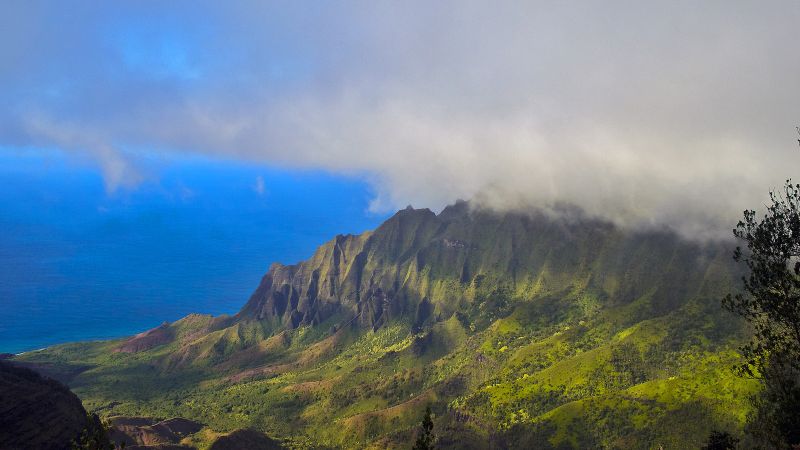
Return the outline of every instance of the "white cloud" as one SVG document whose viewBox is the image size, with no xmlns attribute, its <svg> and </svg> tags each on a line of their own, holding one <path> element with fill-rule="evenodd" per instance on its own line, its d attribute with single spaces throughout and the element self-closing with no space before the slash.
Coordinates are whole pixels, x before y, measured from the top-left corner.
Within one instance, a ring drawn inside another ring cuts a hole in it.
<svg viewBox="0 0 800 450">
<path fill-rule="evenodd" d="M 0 21 L 9 36 L 1 46 L 0 99 L 11 106 L 0 114 L 0 145 L 60 145 L 93 155 L 104 168 L 111 189 L 138 179 L 118 146 L 210 154 L 295 167 L 314 167 L 368 178 L 377 192 L 373 207 L 391 209 L 409 204 L 439 208 L 459 198 L 474 198 L 480 204 L 500 209 L 573 203 L 594 214 L 627 224 L 668 224 L 692 235 L 727 234 L 742 210 L 762 204 L 769 188 L 779 186 L 800 163 L 793 128 L 800 120 L 800 52 L 800 2 L 770 2 L 672 2 L 382 3 L 271 7 L 259 2 L 239 2 L 219 9 L 212 3 L 171 3 L 167 8 L 140 1 L 110 9 L 45 2 L 45 8 L 0 6 Z M 144 22 L 149 36 L 136 50 L 148 52 L 147 45 L 180 49 L 181 65 L 164 62 L 163 67 L 192 67 L 192 77 L 160 71 L 151 77 L 139 66 L 130 71 L 107 31 L 134 29 Z M 72 7 L 70 23 L 62 20 L 58 10 Z M 28 51 L 19 50 L 18 42 L 28 42 Z"/>
</svg>

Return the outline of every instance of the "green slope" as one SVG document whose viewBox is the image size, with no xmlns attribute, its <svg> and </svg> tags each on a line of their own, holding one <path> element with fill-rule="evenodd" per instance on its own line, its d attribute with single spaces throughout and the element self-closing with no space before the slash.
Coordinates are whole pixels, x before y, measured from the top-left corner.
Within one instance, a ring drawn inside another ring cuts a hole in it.
<svg viewBox="0 0 800 450">
<path fill-rule="evenodd" d="M 538 214 L 492 214 L 458 203 L 436 215 L 427 210 L 402 210 L 374 231 L 357 236 L 339 236 L 324 245 L 308 260 L 293 266 L 273 265 L 240 313 L 232 317 L 192 316 L 126 340 L 64 345 L 20 357 L 65 380 L 90 409 L 104 415 L 183 416 L 210 425 L 207 435 L 252 426 L 298 447 L 407 448 L 426 404 L 433 407 L 441 447 L 467 448 L 512 447 L 697 448 L 711 429 L 739 430 L 747 410 L 746 397 L 756 386 L 733 375 L 729 368 L 738 357 L 734 350 L 743 336 L 742 324 L 719 308 L 719 299 L 737 279 L 726 245 L 689 243 L 666 231 L 633 232 L 574 214 L 556 218 Z"/>
</svg>

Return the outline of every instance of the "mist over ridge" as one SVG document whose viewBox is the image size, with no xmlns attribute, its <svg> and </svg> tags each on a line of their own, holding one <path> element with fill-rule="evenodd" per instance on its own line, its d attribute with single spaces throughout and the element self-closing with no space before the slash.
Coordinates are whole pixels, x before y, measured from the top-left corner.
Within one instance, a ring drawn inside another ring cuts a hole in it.
<svg viewBox="0 0 800 450">
<path fill-rule="evenodd" d="M 8 37 L 0 47 L 2 98 L 9 107 L 0 113 L 0 145 L 11 148 L 54 147 L 94 160 L 105 177 L 107 190 L 133 189 L 144 180 L 137 163 L 140 153 L 196 154 L 303 169 L 318 169 L 369 180 L 375 192 L 371 209 L 387 212 L 410 203 L 438 210 L 459 197 L 498 210 L 551 206 L 563 202 L 626 226 L 670 225 L 689 237 L 727 236 L 743 208 L 764 203 L 768 189 L 780 186 L 800 158 L 795 147 L 794 125 L 800 114 L 800 92 L 784 89 L 800 77 L 798 53 L 800 5 L 786 0 L 765 6 L 747 2 L 672 2 L 654 6 L 631 2 L 619 7 L 538 2 L 525 5 L 446 2 L 418 9 L 419 4 L 315 6 L 239 2 L 227 4 L 173 2 L 154 11 L 138 1 L 119 5 L 5 4 L 0 22 Z"/>
<path fill-rule="evenodd" d="M 523 1 L 443 0 L 438 2 L 137 0 L 21 0 L 0 3 L 0 312 L 0 449 L 51 440 L 52 447 L 158 449 L 409 449 L 581 449 L 800 448 L 800 183 L 800 129 L 800 0 Z"/>
</svg>

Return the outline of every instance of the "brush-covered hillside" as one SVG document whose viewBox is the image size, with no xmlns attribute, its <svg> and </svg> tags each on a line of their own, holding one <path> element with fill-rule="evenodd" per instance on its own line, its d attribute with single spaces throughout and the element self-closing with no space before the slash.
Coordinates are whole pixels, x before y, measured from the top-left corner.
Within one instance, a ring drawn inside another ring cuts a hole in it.
<svg viewBox="0 0 800 450">
<path fill-rule="evenodd" d="M 108 445 L 109 441 L 105 429 L 96 416 L 87 414 L 80 401 L 69 389 L 57 381 L 43 377 L 39 374 L 26 368 L 13 365 L 0 359 L 0 449 L 69 450 L 80 444 L 86 445 L 91 443 Z"/>
<path fill-rule="evenodd" d="M 63 379 L 83 400 L 88 409 L 104 416 L 184 417 L 207 425 L 183 444 L 204 448 L 220 434 L 251 427 L 296 448 L 408 448 L 427 404 L 432 407 L 438 448 L 698 448 L 713 429 L 737 432 L 747 414 L 747 395 L 756 385 L 734 376 L 730 368 L 737 360 L 735 349 L 745 333 L 742 324 L 720 308 L 719 299 L 739 283 L 729 244 L 702 244 L 685 240 L 668 231 L 630 231 L 568 211 L 560 215 L 501 213 L 473 210 L 463 201 L 436 214 L 428 210 L 403 209 L 371 233 L 336 237 L 319 248 L 311 258 L 296 265 L 274 264 L 238 315 L 221 317 L 194 315 L 124 340 L 63 345 L 16 358 Z"/>
</svg>

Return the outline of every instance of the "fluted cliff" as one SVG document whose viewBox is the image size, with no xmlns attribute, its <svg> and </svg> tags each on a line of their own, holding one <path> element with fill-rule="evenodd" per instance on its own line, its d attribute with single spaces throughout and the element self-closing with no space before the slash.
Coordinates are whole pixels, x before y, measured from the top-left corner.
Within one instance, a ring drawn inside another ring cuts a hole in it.
<svg viewBox="0 0 800 450">
<path fill-rule="evenodd" d="M 721 246 L 688 242 L 667 231 L 639 231 L 621 230 L 609 224 L 579 215 L 553 217 L 540 213 L 497 213 L 471 210 L 467 203 L 461 202 L 447 208 L 437 215 L 429 210 L 408 208 L 397 213 L 374 231 L 358 235 L 341 235 L 322 245 L 311 258 L 295 265 L 274 264 L 238 316 L 242 320 L 253 319 L 266 322 L 275 329 L 319 324 L 336 315 L 339 322 L 350 319 L 363 326 L 375 329 L 395 318 L 406 317 L 424 321 L 431 314 L 447 317 L 474 300 L 476 285 L 489 278 L 493 284 L 507 286 L 515 296 L 528 297 L 577 289 L 589 292 L 610 302 L 624 303 L 651 291 L 653 308 L 666 310 L 678 306 L 689 297 L 705 290 L 709 295 L 722 280 L 713 276 L 728 277 L 727 273 L 708 274 L 707 269 L 713 259 L 728 265 L 728 250 Z"/>
<path fill-rule="evenodd" d="M 189 418 L 209 427 L 193 436 L 210 445 L 212 437 L 238 429 L 254 428 L 298 448 L 405 448 L 427 404 L 435 410 L 444 448 L 698 448 L 712 429 L 737 429 L 748 412 L 745 400 L 754 387 L 750 381 L 736 378 L 730 369 L 746 329 L 719 307 L 719 299 L 734 288 L 739 275 L 731 257 L 731 243 L 689 241 L 666 229 L 624 229 L 572 210 L 495 213 L 460 202 L 437 214 L 425 209 L 402 209 L 375 230 L 358 235 L 340 235 L 321 246 L 310 258 L 295 265 L 273 264 L 238 315 L 217 317 L 193 315 L 126 339 L 60 346 L 19 358 L 56 370 L 93 407 L 109 415 Z M 626 425 L 607 428 L 608 421 Z"/>
</svg>

